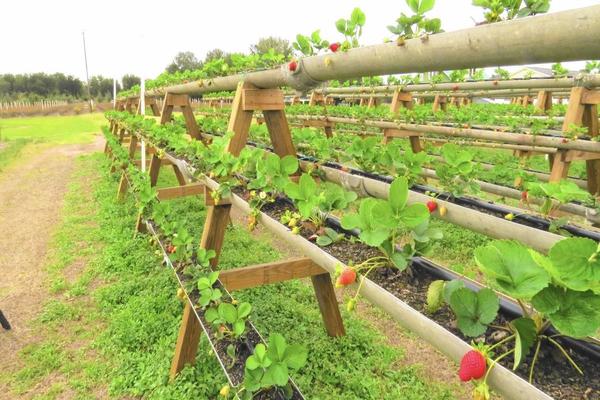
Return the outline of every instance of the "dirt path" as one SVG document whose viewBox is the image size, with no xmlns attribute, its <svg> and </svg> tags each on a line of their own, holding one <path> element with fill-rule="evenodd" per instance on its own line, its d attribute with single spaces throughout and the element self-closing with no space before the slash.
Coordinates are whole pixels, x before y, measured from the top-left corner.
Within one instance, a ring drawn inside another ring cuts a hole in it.
<svg viewBox="0 0 600 400">
<path fill-rule="evenodd" d="M 13 368 L 18 361 L 17 352 L 26 345 L 34 341 L 35 335 L 29 323 L 39 312 L 48 296 L 45 280 L 47 276 L 44 265 L 47 249 L 55 226 L 59 221 L 64 197 L 75 166 L 75 157 L 102 149 L 103 140 L 98 136 L 92 144 L 65 145 L 24 153 L 19 160 L 0 175 L 0 231 L 2 235 L 0 242 L 0 308 L 8 319 L 13 329 L 9 331 L 0 330 L 0 353 L 2 357 L 0 372 L 7 368 Z M 7 392 L 0 382 L 0 394 Z"/>
</svg>

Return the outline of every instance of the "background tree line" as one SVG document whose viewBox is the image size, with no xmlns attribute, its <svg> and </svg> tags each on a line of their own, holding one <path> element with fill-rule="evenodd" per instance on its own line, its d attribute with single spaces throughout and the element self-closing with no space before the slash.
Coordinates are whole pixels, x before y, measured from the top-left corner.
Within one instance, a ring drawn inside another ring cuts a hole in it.
<svg viewBox="0 0 600 400">
<path fill-rule="evenodd" d="M 170 73 L 174 73 L 178 71 L 182 72 L 188 70 L 192 70 L 201 69 L 204 64 L 212 60 L 222 58 L 229 63 L 232 55 L 237 53 L 228 53 L 218 48 L 207 52 L 203 60 L 198 59 L 194 53 L 189 51 L 177 53 L 172 62 L 166 67 L 166 71 Z M 249 48 L 251 54 L 267 54 L 272 47 L 277 54 L 283 54 L 286 58 L 291 54 L 292 50 L 291 46 L 288 40 L 270 36 L 271 37 L 262 38 L 254 45 Z"/>
<path fill-rule="evenodd" d="M 0 102 L 17 101 L 38 101 L 43 99 L 62 100 L 82 100 L 87 98 L 87 86 L 85 82 L 76 77 L 61 73 L 47 74 L 42 72 L 30 74 L 0 74 Z M 90 77 L 90 93 L 95 102 L 111 101 L 113 92 L 113 79 L 99 75 Z M 140 77 L 133 75 L 127 74 L 122 77 L 121 82 L 117 82 L 117 91 L 130 88 L 135 85 L 140 83 Z"/>
</svg>

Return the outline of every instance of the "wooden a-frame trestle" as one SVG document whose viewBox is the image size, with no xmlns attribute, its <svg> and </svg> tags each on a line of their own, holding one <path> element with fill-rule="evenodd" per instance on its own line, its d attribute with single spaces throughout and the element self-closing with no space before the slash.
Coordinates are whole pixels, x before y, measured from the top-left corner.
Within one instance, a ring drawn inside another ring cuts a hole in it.
<svg viewBox="0 0 600 400">
<path fill-rule="evenodd" d="M 570 94 L 568 108 L 563 123 L 562 131 L 566 133 L 570 132 L 573 126 L 587 128 L 587 135 L 591 137 L 597 137 L 599 134 L 598 111 L 598 104 L 600 104 L 600 90 L 594 90 L 581 87 L 573 87 Z M 585 160 L 587 169 L 587 188 L 590 193 L 594 195 L 600 194 L 600 154 L 589 152 L 573 150 L 565 150 L 559 149 L 557 153 L 550 156 L 552 167 L 549 181 L 554 182 L 567 177 L 569 168 L 571 162 L 577 160 Z"/>
<path fill-rule="evenodd" d="M 234 291 L 279 282 L 310 277 L 327 333 L 334 338 L 346 334 L 329 272 L 316 264 L 307 257 L 293 259 L 239 268 L 220 272 L 220 281 L 227 290 Z M 284 109 L 284 95 L 279 89 L 258 89 L 247 83 L 240 83 L 233 102 L 228 131 L 235 132 L 228 146 L 228 151 L 237 156 L 246 145 L 254 111 L 258 110 L 262 111 L 275 153 L 282 157 L 296 154 Z M 211 261 L 211 267 L 217 270 L 218 262 L 225 236 L 226 228 L 230 220 L 231 202 L 226 197 L 215 204 L 209 188 L 200 183 L 187 183 L 182 175 L 179 187 L 158 189 L 158 200 L 164 200 L 185 195 L 203 194 L 207 208 L 207 213 L 200 242 L 200 248 L 214 250 L 216 255 Z M 201 332 L 201 328 L 191 304 L 188 300 L 185 306 L 170 373 L 171 380 L 188 364 L 194 364 Z M 159 158 L 159 152 L 154 150 L 148 171 L 152 186 L 156 185 L 160 167 L 166 163 Z M 129 146 L 129 158 L 133 159 L 138 148 L 138 137 L 132 134 Z M 119 198 L 126 193 L 127 180 L 124 174 L 119 189 Z M 168 113 L 164 105 L 161 122 L 169 121 Z M 143 231 L 141 215 L 137 222 L 137 231 Z M 170 104 L 178 102 L 171 97 Z M 115 127 L 112 132 L 116 134 L 119 128 Z"/>
<path fill-rule="evenodd" d="M 331 336 L 343 336 L 345 332 L 331 279 L 329 273 L 307 258 L 301 258 L 264 264 L 224 271 L 220 273 L 222 284 L 229 290 L 239 290 L 287 280 L 311 277 L 312 282 L 327 333 Z M 233 102 L 228 131 L 235 133 L 228 146 L 228 151 L 235 155 L 239 154 L 246 145 L 254 111 L 262 111 L 275 153 L 282 157 L 289 155 L 296 155 L 284 109 L 284 95 L 279 89 L 258 89 L 247 83 L 242 82 L 238 86 Z M 211 260 L 211 267 L 216 268 L 223 243 L 227 224 L 230 218 L 231 204 L 226 198 L 215 204 L 207 190 L 204 197 L 207 204 L 207 215 L 200 243 L 201 248 L 214 250 L 217 256 Z M 187 301 L 184 312 L 170 374 L 172 379 L 187 364 L 194 363 L 200 334 L 191 305 Z"/>
</svg>

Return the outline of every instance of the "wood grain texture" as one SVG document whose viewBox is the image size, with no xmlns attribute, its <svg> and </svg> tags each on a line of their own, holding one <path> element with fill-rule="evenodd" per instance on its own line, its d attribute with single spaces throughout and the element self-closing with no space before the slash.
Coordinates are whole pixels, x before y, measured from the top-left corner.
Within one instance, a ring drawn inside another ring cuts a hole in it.
<svg viewBox="0 0 600 400">
<path fill-rule="evenodd" d="M 178 373 L 187 365 L 194 365 L 199 341 L 202 332 L 201 327 L 191 306 L 188 300 L 186 301 L 181 324 L 169 376 L 171 382 L 175 379 Z"/>
<path fill-rule="evenodd" d="M 322 316 L 325 328 L 329 336 L 336 337 L 345 336 L 345 330 L 342 318 L 340 313 L 331 278 L 328 273 L 321 274 L 312 276 L 311 279 Z"/>
<path fill-rule="evenodd" d="M 265 110 L 283 110 L 285 107 L 283 91 L 276 89 L 260 89 L 249 88 L 243 89 L 242 98 L 242 110 L 246 111 Z"/>
<path fill-rule="evenodd" d="M 211 260 L 211 267 L 216 268 L 221 251 L 227 226 L 230 220 L 231 203 L 225 205 L 209 206 L 207 212 L 206 218 L 200 243 L 200 247 L 207 250 L 213 250 L 216 252 L 216 256 Z"/>
<path fill-rule="evenodd" d="M 240 82 L 232 103 L 232 107 L 228 127 L 228 132 L 233 132 L 234 134 L 228 145 L 228 151 L 237 157 L 245 146 L 246 146 L 248 135 L 253 115 L 253 111 L 244 111 L 242 105 L 243 89 L 254 88 L 252 85 L 244 82 Z"/>
<path fill-rule="evenodd" d="M 292 140 L 288 122 L 284 111 L 264 111 L 263 113 L 275 153 L 281 157 L 288 155 L 296 156 L 296 151 Z"/>
<path fill-rule="evenodd" d="M 190 184 L 179 186 L 163 188 L 158 189 L 158 197 L 159 201 L 163 201 L 176 198 L 195 195 L 204 194 L 204 185 L 200 183 L 190 183 Z"/>
<path fill-rule="evenodd" d="M 326 272 L 309 258 L 294 258 L 294 259 L 256 265 L 229 270 L 221 271 L 218 278 L 228 291 L 240 290 L 294 279 L 299 279 L 322 274 Z"/>
<path fill-rule="evenodd" d="M 600 90 L 595 89 L 597 90 L 585 90 L 583 93 L 581 101 L 582 104 L 596 105 L 600 104 Z"/>
</svg>

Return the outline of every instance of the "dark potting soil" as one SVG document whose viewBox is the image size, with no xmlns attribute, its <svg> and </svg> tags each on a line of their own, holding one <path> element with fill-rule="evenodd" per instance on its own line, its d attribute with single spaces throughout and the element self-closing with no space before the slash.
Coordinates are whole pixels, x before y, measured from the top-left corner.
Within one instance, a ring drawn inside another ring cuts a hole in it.
<svg viewBox="0 0 600 400">
<path fill-rule="evenodd" d="M 535 366 L 532 383 L 547 394 L 557 399 L 575 399 L 600 400 L 600 366 L 594 359 L 565 347 L 569 355 L 584 372 L 581 376 L 556 347 L 547 341 L 543 341 Z M 428 287 L 436 278 L 423 269 L 412 266 L 402 272 L 394 268 L 382 268 L 374 270 L 369 276 L 370 279 L 418 311 L 427 316 L 469 344 L 473 339 L 464 336 L 457 327 L 452 311 L 446 305 L 432 315 L 426 311 L 426 296 Z M 322 249 L 346 264 L 351 263 L 357 264 L 374 256 L 380 255 L 378 250 L 351 240 L 343 240 Z M 280 199 L 263 207 L 262 211 L 277 220 L 288 210 L 295 210 L 287 201 Z M 509 332 L 491 327 L 482 335 L 474 340 L 478 342 L 484 341 L 489 344 L 494 344 L 506 337 Z M 515 373 L 524 379 L 529 381 L 529 369 L 533 359 L 533 350 L 524 360 Z M 308 240 L 316 233 L 305 224 L 301 227 L 300 234 Z M 499 326 L 506 326 L 509 320 L 500 313 L 492 325 Z M 499 362 L 506 368 L 512 370 L 512 358 L 508 357 Z M 505 352 L 509 347 L 498 346 L 497 355 Z M 247 197 L 243 189 L 237 192 L 243 197 Z"/>
</svg>

